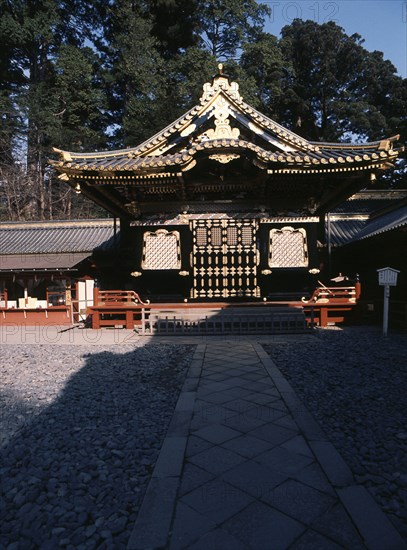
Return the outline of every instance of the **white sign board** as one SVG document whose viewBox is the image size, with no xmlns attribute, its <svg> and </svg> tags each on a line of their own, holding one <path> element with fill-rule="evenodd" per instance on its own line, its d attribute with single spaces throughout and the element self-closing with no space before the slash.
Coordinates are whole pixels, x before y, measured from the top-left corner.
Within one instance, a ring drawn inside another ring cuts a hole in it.
<svg viewBox="0 0 407 550">
<path fill-rule="evenodd" d="M 396 286 L 397 284 L 397 278 L 399 271 L 392 268 L 384 268 L 377 270 L 379 275 L 379 285 L 384 286 Z"/>
</svg>

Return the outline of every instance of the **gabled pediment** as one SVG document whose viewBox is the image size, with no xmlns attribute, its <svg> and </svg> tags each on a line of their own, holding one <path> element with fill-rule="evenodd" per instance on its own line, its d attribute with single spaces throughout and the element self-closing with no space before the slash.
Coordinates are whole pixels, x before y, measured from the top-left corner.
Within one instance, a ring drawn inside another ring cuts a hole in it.
<svg viewBox="0 0 407 550">
<path fill-rule="evenodd" d="M 205 83 L 199 104 L 163 130 L 137 147 L 128 151 L 132 158 L 156 157 L 171 154 L 181 153 L 209 141 L 222 140 L 238 140 L 255 144 L 264 151 L 273 153 L 285 153 L 306 152 L 315 150 L 315 146 L 303 138 L 283 127 L 254 109 L 244 102 L 239 93 L 239 88 L 237 82 L 230 82 L 228 78 L 220 74 L 213 79 L 212 83 Z"/>
</svg>

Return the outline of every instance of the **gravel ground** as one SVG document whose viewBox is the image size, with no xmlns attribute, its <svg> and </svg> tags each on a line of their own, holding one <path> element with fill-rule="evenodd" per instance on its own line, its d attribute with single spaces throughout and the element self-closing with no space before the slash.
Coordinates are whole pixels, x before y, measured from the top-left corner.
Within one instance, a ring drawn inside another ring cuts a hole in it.
<svg viewBox="0 0 407 550">
<path fill-rule="evenodd" d="M 264 346 L 266 350 L 295 389 L 299 397 L 314 416 L 353 471 L 356 480 L 368 489 L 399 531 L 407 539 L 407 433 L 406 412 L 407 368 L 407 333 L 391 333 L 386 340 L 377 328 L 351 327 L 343 329 L 318 329 L 317 337 L 306 341 Z"/>
<path fill-rule="evenodd" d="M 0 389 L 1 419 L 0 481 L 1 485 L 0 514 L 0 548 L 10 550 L 69 548 L 73 549 L 108 548 L 125 548 L 176 403 L 193 351 L 191 346 L 149 344 L 141 348 L 133 345 L 111 346 L 82 346 L 18 345 L 2 346 L 0 365 L 1 384 Z"/>
</svg>

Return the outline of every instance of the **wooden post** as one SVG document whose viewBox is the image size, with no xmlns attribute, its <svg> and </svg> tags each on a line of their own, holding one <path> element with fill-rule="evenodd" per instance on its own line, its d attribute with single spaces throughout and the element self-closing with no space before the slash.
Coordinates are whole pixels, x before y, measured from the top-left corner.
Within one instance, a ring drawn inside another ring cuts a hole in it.
<svg viewBox="0 0 407 550">
<path fill-rule="evenodd" d="M 356 301 L 359 300 L 359 299 L 361 295 L 361 284 L 359 280 L 357 280 L 355 284 L 355 295 Z"/>
<path fill-rule="evenodd" d="M 389 285 L 384 285 L 384 296 L 383 317 L 383 336 L 387 338 L 388 330 L 388 323 L 389 303 L 390 289 Z"/>
<path fill-rule="evenodd" d="M 321 306 L 320 309 L 320 326 L 322 327 L 326 327 L 328 323 L 328 308 L 323 306 Z"/>
<path fill-rule="evenodd" d="M 134 329 L 134 323 L 133 310 L 131 309 L 126 309 L 126 329 Z"/>
<path fill-rule="evenodd" d="M 99 289 L 95 286 L 93 290 L 93 305 L 95 306 L 99 305 Z"/>
</svg>

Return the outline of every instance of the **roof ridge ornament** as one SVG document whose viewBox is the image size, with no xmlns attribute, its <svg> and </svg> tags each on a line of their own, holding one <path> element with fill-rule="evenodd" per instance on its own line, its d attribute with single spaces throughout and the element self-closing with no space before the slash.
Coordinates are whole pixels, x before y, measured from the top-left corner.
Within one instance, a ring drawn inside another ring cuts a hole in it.
<svg viewBox="0 0 407 550">
<path fill-rule="evenodd" d="M 218 74 L 214 76 L 211 83 L 208 82 L 203 85 L 203 93 L 200 99 L 200 103 L 203 104 L 209 100 L 217 93 L 222 90 L 226 92 L 233 99 L 238 100 L 242 100 L 238 90 L 239 90 L 239 86 L 237 82 L 230 82 L 229 77 L 222 72 L 224 67 L 222 63 L 218 63 Z"/>
</svg>

